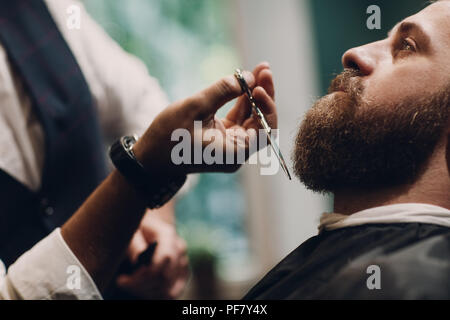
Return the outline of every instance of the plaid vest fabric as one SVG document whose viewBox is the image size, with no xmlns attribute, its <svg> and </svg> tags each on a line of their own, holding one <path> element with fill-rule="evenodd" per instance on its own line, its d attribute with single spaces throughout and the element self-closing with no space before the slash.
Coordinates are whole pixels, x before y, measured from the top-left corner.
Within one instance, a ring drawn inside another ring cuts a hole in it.
<svg viewBox="0 0 450 320">
<path fill-rule="evenodd" d="M 37 192 L 32 192 L 0 169 L 0 258 L 8 265 L 24 252 L 55 228 L 60 226 L 73 214 L 86 198 L 106 176 L 107 169 L 98 117 L 90 91 L 81 70 L 68 46 L 51 16 L 43 0 L 0 0 L 0 42 L 6 50 L 14 71 L 21 77 L 32 102 L 34 111 L 38 116 L 43 127 L 45 135 L 45 159 L 41 189 Z M 2 108 L 9 107 L 3 104 Z"/>
</svg>

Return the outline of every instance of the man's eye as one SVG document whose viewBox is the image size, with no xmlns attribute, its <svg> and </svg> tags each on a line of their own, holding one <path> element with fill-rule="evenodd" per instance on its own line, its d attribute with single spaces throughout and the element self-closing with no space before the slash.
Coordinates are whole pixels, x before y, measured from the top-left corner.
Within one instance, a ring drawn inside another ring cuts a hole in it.
<svg viewBox="0 0 450 320">
<path fill-rule="evenodd" d="M 413 51 L 415 51 L 414 43 L 413 45 L 410 40 L 406 39 L 405 38 L 402 42 L 402 50 Z"/>
<path fill-rule="evenodd" d="M 407 38 L 405 39 L 403 39 L 397 49 L 395 55 L 396 58 L 402 58 L 408 56 L 413 53 L 416 52 L 416 48 L 415 44 L 411 39 Z"/>
</svg>

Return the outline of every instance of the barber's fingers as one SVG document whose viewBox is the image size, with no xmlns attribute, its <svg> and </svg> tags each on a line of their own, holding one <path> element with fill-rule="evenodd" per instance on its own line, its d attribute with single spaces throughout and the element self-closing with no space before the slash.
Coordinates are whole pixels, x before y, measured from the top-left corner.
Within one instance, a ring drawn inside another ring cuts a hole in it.
<svg viewBox="0 0 450 320">
<path fill-rule="evenodd" d="M 251 112 L 251 106 L 248 100 L 247 96 L 241 96 L 238 100 L 237 102 L 227 114 L 226 119 L 226 121 L 228 121 L 234 125 L 237 124 L 237 125 L 241 125 L 244 121 L 246 119 L 250 116 Z"/>
<path fill-rule="evenodd" d="M 261 62 L 254 68 L 253 72 L 252 72 L 256 79 L 257 81 L 259 73 L 265 69 L 270 69 L 270 66 L 268 62 Z"/>
<path fill-rule="evenodd" d="M 171 299 L 175 299 L 179 297 L 183 292 L 186 286 L 189 276 L 189 271 L 186 267 L 186 269 L 181 271 L 180 272 L 179 276 L 171 288 L 168 293 L 168 298 Z"/>
<path fill-rule="evenodd" d="M 197 105 L 200 114 L 206 116 L 214 115 L 218 109 L 228 102 L 242 95 L 243 94 L 241 86 L 235 77 L 231 75 L 223 78 L 194 96 L 192 102 Z M 249 86 L 249 87 L 253 87 L 255 80 L 253 74 L 244 70 L 243 75 Z"/>
<path fill-rule="evenodd" d="M 270 66 L 268 62 L 263 62 L 259 64 L 258 64 L 253 71 L 253 76 L 254 74 L 256 82 L 255 86 L 260 86 L 264 88 L 272 99 L 274 99 L 275 92 L 272 75 L 272 71 L 270 70 Z"/>
<path fill-rule="evenodd" d="M 254 89 L 252 93 L 254 97 L 259 108 L 260 108 L 264 115 L 270 115 L 277 112 L 275 103 L 269 92 L 264 88 L 261 86 L 259 86 Z"/>
<path fill-rule="evenodd" d="M 258 76 L 257 85 L 263 87 L 270 97 L 274 100 L 275 98 L 275 92 L 273 80 L 272 71 L 269 69 L 265 69 L 260 72 Z"/>
<path fill-rule="evenodd" d="M 252 93 L 255 99 L 258 106 L 264 115 L 269 125 L 273 129 L 277 129 L 277 115 L 276 106 L 274 101 L 269 95 L 264 88 L 259 86 L 254 89 Z M 256 117 L 250 117 L 242 124 L 243 128 L 247 130 L 250 129 L 262 129 Z"/>
<path fill-rule="evenodd" d="M 185 241 L 180 238 L 178 242 L 177 241 L 178 248 L 182 254 L 179 257 L 177 265 L 177 273 L 172 285 L 168 292 L 168 297 L 172 299 L 179 297 L 184 290 L 190 273 L 189 266 L 189 260 L 187 254 L 187 246 Z"/>
<path fill-rule="evenodd" d="M 273 99 L 274 95 L 274 87 L 272 77 L 272 73 L 270 70 L 270 66 L 268 62 L 263 62 L 258 64 L 253 71 L 253 74 L 255 78 L 255 86 L 262 86 L 269 94 Z M 241 96 L 235 106 L 231 109 L 227 115 L 226 119 L 231 122 L 238 125 L 242 125 L 244 121 L 248 119 L 252 112 L 251 106 L 248 100 L 247 96 Z"/>
<path fill-rule="evenodd" d="M 148 246 L 148 242 L 147 241 L 142 233 L 142 232 L 139 231 L 134 234 L 129 246 L 128 245 L 127 253 L 128 257 L 132 263 L 136 263 L 140 254 L 146 250 Z"/>
</svg>

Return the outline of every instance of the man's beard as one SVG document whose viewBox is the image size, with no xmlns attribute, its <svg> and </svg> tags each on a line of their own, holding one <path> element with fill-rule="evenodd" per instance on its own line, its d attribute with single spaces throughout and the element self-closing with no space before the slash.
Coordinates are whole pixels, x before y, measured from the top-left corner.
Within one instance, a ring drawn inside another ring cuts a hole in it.
<svg viewBox="0 0 450 320">
<path fill-rule="evenodd" d="M 427 162 L 442 136 L 448 120 L 450 104 L 450 90 L 444 90 L 440 93 L 417 100 L 404 101 L 399 104 L 377 106 L 372 103 L 363 102 L 361 98 L 363 89 L 358 71 L 346 70 L 332 82 L 329 92 L 346 91 L 332 95 L 328 95 L 316 102 L 312 109 L 308 111 L 297 135 L 293 157 L 295 173 L 309 189 L 319 192 L 335 192 L 341 190 L 370 190 L 387 187 L 392 187 L 415 182 L 420 176 Z"/>
</svg>

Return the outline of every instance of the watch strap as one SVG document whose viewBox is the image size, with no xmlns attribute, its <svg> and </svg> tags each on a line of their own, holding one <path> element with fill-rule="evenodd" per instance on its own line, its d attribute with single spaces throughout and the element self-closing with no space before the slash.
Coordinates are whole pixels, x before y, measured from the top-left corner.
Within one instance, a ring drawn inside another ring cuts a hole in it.
<svg viewBox="0 0 450 320">
<path fill-rule="evenodd" d="M 185 175 L 180 177 L 166 177 L 157 177 L 149 173 L 137 159 L 133 151 L 133 147 L 137 140 L 137 136 L 124 136 L 117 141 L 111 146 L 109 154 L 113 163 L 119 172 L 126 178 L 129 183 L 133 185 L 136 189 L 146 200 L 148 208 L 152 209 L 159 208 L 169 201 L 184 184 L 187 178 Z"/>
</svg>

